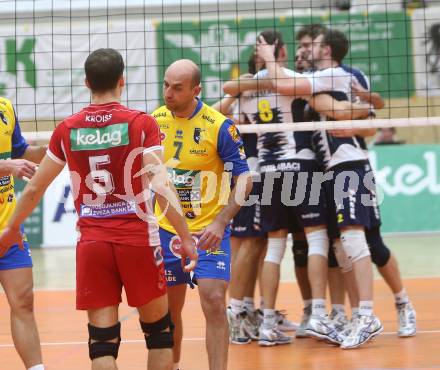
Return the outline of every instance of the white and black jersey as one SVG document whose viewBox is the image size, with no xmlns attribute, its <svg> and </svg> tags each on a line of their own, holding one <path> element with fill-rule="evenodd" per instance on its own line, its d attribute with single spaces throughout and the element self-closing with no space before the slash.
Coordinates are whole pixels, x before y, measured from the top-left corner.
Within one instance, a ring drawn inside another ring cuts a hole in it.
<svg viewBox="0 0 440 370">
<path fill-rule="evenodd" d="M 323 130 L 313 132 L 313 144 L 318 160 L 326 171 L 340 164 L 350 162 L 366 161 L 368 158 L 365 152 L 365 142 L 363 138 L 354 137 L 342 138 L 334 137 Z M 355 78 L 353 74 L 342 67 L 336 67 L 314 72 L 313 74 L 307 76 L 313 84 L 313 89 L 314 93 L 325 93 L 331 95 L 335 100 L 342 101 L 351 101 L 351 81 Z M 327 117 L 314 111 L 311 117 L 313 121 L 326 121 Z"/>
<path fill-rule="evenodd" d="M 261 172 L 282 171 L 295 171 L 298 167 L 298 161 L 315 161 L 316 157 L 312 145 L 312 132 L 291 131 L 289 132 L 263 133 L 258 135 L 258 156 Z M 240 102 L 240 110 L 248 119 L 253 124 L 259 124 L 282 123 L 300 121 L 295 113 L 302 115 L 304 107 L 296 107 L 297 99 L 287 96 L 277 94 L 271 91 L 258 91 L 241 97 Z M 303 76 L 285 68 L 285 73 L 290 76 Z M 267 71 L 263 70 L 257 74 L 258 78 L 267 76 Z"/>
</svg>

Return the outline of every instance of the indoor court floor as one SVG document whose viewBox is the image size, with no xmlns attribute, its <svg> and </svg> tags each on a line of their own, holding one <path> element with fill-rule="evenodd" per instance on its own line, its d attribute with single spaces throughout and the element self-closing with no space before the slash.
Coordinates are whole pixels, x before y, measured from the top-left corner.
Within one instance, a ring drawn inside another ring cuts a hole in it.
<svg viewBox="0 0 440 370">
<path fill-rule="evenodd" d="M 314 369 L 318 370 L 337 369 L 440 369 L 440 235 L 421 235 L 414 236 L 387 237 L 386 241 L 397 257 L 407 290 L 417 311 L 418 333 L 414 338 L 399 339 L 396 334 L 397 320 L 392 294 L 381 279 L 376 276 L 374 296 L 376 313 L 383 322 L 385 330 L 380 336 L 358 349 L 346 350 L 310 339 L 297 339 L 290 345 L 262 349 L 256 343 L 240 346 L 230 345 L 229 370 L 275 370 Z M 35 298 L 36 314 L 39 327 L 45 364 L 49 370 L 81 370 L 90 368 L 87 349 L 86 313 L 75 311 L 74 274 L 74 248 L 60 248 L 45 250 L 37 249 L 33 251 L 36 294 Z M 204 342 L 204 322 L 196 291 L 189 290 L 184 311 L 184 337 L 181 370 L 208 370 Z M 123 303 L 121 307 L 122 335 L 123 341 L 119 354 L 119 369 L 146 369 L 146 350 L 135 310 Z M 276 307 L 287 311 L 289 319 L 296 321 L 300 320 L 301 304 L 298 288 L 293 280 L 293 269 L 292 258 L 290 250 L 282 265 L 282 282 Z M 23 367 L 13 347 L 10 334 L 8 306 L 4 294 L 0 292 L 0 370 L 19 370 Z"/>
</svg>

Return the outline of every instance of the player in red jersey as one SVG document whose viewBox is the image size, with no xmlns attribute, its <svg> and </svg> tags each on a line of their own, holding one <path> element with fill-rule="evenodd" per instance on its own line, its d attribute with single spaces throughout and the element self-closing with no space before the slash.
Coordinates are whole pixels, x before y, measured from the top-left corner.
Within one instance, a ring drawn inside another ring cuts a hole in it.
<svg viewBox="0 0 440 370">
<path fill-rule="evenodd" d="M 188 271 L 194 267 L 197 258 L 194 242 L 188 231 L 175 191 L 170 182 L 163 162 L 159 128 L 154 118 L 142 112 L 129 109 L 119 103 L 124 85 L 124 63 L 121 55 L 113 49 L 99 49 L 89 55 L 85 63 L 86 83 L 92 94 L 92 104 L 61 122 L 53 133 L 47 153 L 35 175 L 25 189 L 7 228 L 0 238 L 0 245 L 12 245 L 21 239 L 19 226 L 37 204 L 47 187 L 67 163 L 71 174 L 80 235 L 77 246 L 77 310 L 88 310 L 89 352 L 93 370 L 116 369 L 116 360 L 121 339 L 118 317 L 118 306 L 121 301 L 121 290 L 125 288 L 128 304 L 138 309 L 142 328 L 149 350 L 148 368 L 158 370 L 172 369 L 173 328 L 168 311 L 164 270 L 157 223 L 151 208 L 151 188 L 156 194 L 156 198 L 182 240 L 181 251 L 183 264 L 187 256 L 192 260 L 184 269 Z"/>
</svg>

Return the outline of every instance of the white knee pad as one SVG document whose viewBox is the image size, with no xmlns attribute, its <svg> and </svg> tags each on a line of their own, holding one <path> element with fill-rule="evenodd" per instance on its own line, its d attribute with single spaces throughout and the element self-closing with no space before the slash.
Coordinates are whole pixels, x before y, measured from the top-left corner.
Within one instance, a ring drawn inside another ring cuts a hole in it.
<svg viewBox="0 0 440 370">
<path fill-rule="evenodd" d="M 364 230 L 350 229 L 341 232 L 341 242 L 344 250 L 348 258 L 352 263 L 365 257 L 370 256 L 370 251 L 366 239 Z"/>
<path fill-rule="evenodd" d="M 347 255 L 343 247 L 340 239 L 338 239 L 334 241 L 333 245 L 336 259 L 340 268 L 342 273 L 347 273 L 351 271 L 352 271 L 352 261 L 348 259 Z"/>
<path fill-rule="evenodd" d="M 269 262 L 280 265 L 286 249 L 286 243 L 287 239 L 285 238 L 268 238 L 268 242 L 266 255 L 264 261 L 265 262 Z"/>
<path fill-rule="evenodd" d="M 308 256 L 315 255 L 321 255 L 327 259 L 329 250 L 329 240 L 327 232 L 327 229 L 317 230 L 306 234 L 306 237 L 308 245 Z"/>
</svg>

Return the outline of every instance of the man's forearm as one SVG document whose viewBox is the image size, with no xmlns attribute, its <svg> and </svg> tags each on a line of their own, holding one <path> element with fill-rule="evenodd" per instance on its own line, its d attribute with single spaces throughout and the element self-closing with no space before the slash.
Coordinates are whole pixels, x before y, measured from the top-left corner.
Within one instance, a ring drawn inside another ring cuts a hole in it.
<svg viewBox="0 0 440 370">
<path fill-rule="evenodd" d="M 46 153 L 48 147 L 44 146 L 31 146 L 31 145 L 26 148 L 26 150 L 24 154 L 21 158 L 37 163 L 40 163 Z"/>
<path fill-rule="evenodd" d="M 13 215 L 8 224 L 9 227 L 14 228 L 18 228 L 32 212 L 33 210 L 38 204 L 42 197 L 46 189 L 47 188 L 39 188 L 35 186 L 31 181 L 25 188 L 18 201 Z"/>
</svg>

